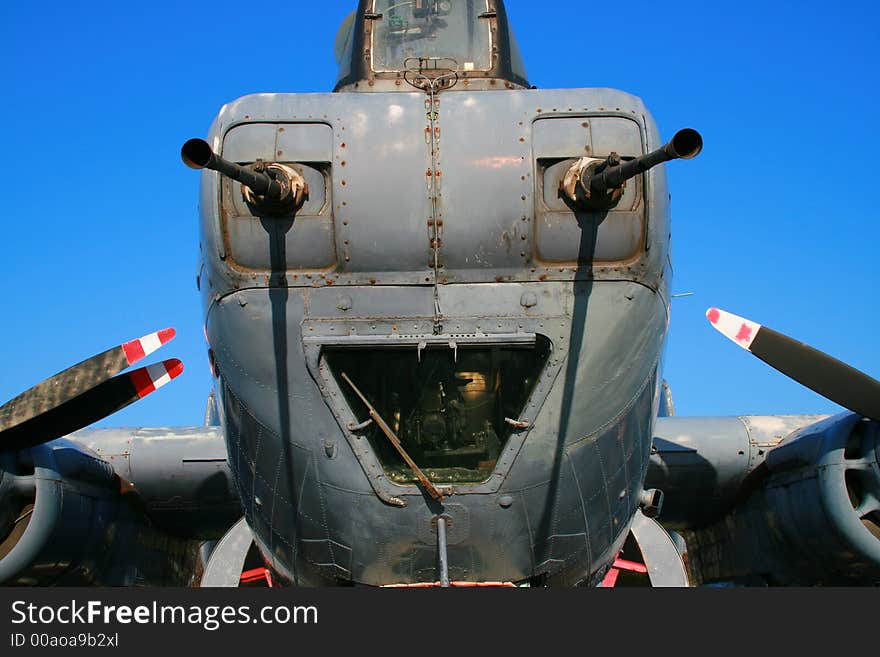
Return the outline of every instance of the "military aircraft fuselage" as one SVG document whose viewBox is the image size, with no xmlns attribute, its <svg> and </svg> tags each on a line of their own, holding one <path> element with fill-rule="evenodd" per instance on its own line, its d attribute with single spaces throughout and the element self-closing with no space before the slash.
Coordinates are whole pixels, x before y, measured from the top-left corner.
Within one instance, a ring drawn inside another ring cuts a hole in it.
<svg viewBox="0 0 880 657">
<path fill-rule="evenodd" d="M 252 94 L 225 105 L 212 125 L 207 141 L 222 158 L 245 166 L 281 164 L 297 172 L 308 188 L 295 210 L 266 209 L 228 176 L 202 172 L 200 285 L 230 464 L 255 540 L 271 568 L 291 584 L 432 582 L 438 579 L 438 520 L 444 521 L 450 580 L 596 584 L 622 546 L 642 491 L 659 397 L 659 368 L 669 315 L 669 207 L 665 171 L 658 166 L 630 179 L 612 205 L 598 208 L 573 203 L 561 190 L 566 172 L 582 157 L 637 157 L 662 146 L 656 126 L 639 98 L 611 89 L 539 90 L 459 76 L 447 86 L 414 85 L 405 76 L 347 84 L 334 94 Z M 391 443 L 389 430 L 434 486 L 426 488 Z"/>
</svg>

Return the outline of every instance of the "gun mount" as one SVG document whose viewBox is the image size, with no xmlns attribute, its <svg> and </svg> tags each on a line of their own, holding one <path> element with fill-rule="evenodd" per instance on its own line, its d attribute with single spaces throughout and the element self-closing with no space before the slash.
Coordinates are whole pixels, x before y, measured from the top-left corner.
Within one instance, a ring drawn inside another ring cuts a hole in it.
<svg viewBox="0 0 880 657">
<path fill-rule="evenodd" d="M 569 168 L 561 184 L 561 190 L 570 201 L 580 207 L 593 210 L 611 207 L 620 199 L 627 180 L 661 163 L 674 159 L 692 159 L 700 153 L 703 143 L 700 133 L 690 127 L 678 131 L 669 142 L 662 147 L 647 154 L 623 161 L 617 153 L 613 152 L 606 158 L 582 157 Z"/>
<path fill-rule="evenodd" d="M 263 214 L 289 214 L 301 206 L 308 194 L 308 186 L 300 173 L 288 165 L 258 160 L 250 166 L 243 166 L 226 160 L 214 153 L 210 145 L 202 139 L 194 138 L 187 141 L 181 149 L 181 158 L 186 165 L 194 169 L 209 169 L 214 170 L 242 184 L 241 191 L 245 201 Z"/>
</svg>

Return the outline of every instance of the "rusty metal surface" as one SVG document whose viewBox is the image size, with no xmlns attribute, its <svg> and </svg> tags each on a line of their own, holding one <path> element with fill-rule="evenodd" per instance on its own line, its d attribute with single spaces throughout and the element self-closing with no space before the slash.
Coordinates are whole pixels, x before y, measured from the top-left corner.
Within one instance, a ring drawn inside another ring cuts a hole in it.
<svg viewBox="0 0 880 657">
<path fill-rule="evenodd" d="M 333 138 L 317 150 L 311 137 L 302 139 L 302 148 L 293 139 L 282 148 L 284 162 L 304 167 L 319 157 L 321 176 L 309 181 L 311 197 L 323 183 L 327 186 L 325 207 L 302 211 L 282 233 L 288 268 L 284 283 L 291 286 L 430 284 L 460 282 L 571 280 L 579 277 L 577 262 L 578 229 L 575 214 L 565 208 L 552 210 L 555 224 L 572 227 L 559 240 L 560 248 L 575 248 L 574 255 L 540 255 L 536 221 L 544 193 L 537 160 L 581 156 L 587 134 L 591 150 L 601 153 L 616 143 L 621 153 L 636 154 L 661 145 L 652 121 L 637 98 L 612 90 L 566 90 L 470 92 L 456 88 L 435 98 L 436 119 L 431 129 L 428 96 L 420 91 L 377 94 L 279 94 L 248 96 L 227 105 L 213 126 L 209 143 L 245 162 L 277 152 L 281 129 L 301 135 L 301 129 L 325 129 Z M 270 285 L 271 274 L 266 247 L 267 230 L 235 204 L 239 189 L 220 184 L 215 173 L 204 173 L 202 195 L 204 278 L 212 279 L 211 298 L 245 287 Z M 612 255 L 620 250 L 613 245 L 625 238 L 627 254 L 644 242 L 648 252 L 616 262 L 602 262 L 603 241 L 600 237 L 589 275 L 596 280 L 625 278 L 657 288 L 665 262 L 665 230 L 668 199 L 660 193 L 666 180 L 661 166 L 645 174 L 645 184 L 625 193 L 620 220 L 604 222 L 599 230 L 607 232 Z M 553 144 L 533 136 L 533 127 L 558 124 Z M 635 147 L 621 141 L 623 125 L 634 125 Z M 652 208 L 649 222 L 639 219 L 646 207 Z M 247 139 L 231 137 L 251 130 Z"/>
</svg>

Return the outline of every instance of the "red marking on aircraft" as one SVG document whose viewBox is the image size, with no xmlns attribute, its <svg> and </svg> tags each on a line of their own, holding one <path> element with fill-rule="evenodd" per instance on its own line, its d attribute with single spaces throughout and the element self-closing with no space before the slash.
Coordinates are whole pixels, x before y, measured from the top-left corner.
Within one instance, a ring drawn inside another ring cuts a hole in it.
<svg viewBox="0 0 880 657">
<path fill-rule="evenodd" d="M 134 385 L 139 397 L 142 398 L 154 391 L 155 389 L 152 378 L 145 368 L 140 368 L 140 369 L 133 371 L 129 374 L 131 380 Z"/>
<path fill-rule="evenodd" d="M 129 373 L 130 380 L 134 386 L 139 397 L 143 398 L 179 375 L 183 370 L 183 365 L 181 361 L 177 359 L 171 359 L 135 370 Z"/>
<path fill-rule="evenodd" d="M 129 365 L 132 365 L 168 342 L 175 337 L 176 333 L 173 328 L 167 328 L 137 339 L 124 343 L 122 347 Z"/>
<path fill-rule="evenodd" d="M 712 324 L 716 324 L 720 318 L 720 311 L 716 308 L 712 308 L 707 311 L 706 317 Z"/>
<path fill-rule="evenodd" d="M 735 339 L 741 342 L 747 342 L 751 339 L 752 335 L 752 328 L 743 323 L 740 328 L 739 332 L 736 334 Z"/>
<path fill-rule="evenodd" d="M 138 361 L 146 355 L 140 340 L 138 339 L 126 343 L 122 345 L 125 355 L 129 365 Z"/>
</svg>

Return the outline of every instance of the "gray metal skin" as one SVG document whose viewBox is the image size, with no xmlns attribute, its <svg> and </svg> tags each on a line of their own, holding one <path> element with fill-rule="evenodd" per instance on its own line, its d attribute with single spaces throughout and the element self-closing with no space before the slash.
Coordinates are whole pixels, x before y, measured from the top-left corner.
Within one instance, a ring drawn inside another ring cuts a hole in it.
<svg viewBox="0 0 880 657">
<path fill-rule="evenodd" d="M 228 467 L 225 443 L 220 427 L 201 427 L 90 429 L 74 433 L 70 437 L 109 463 L 118 476 L 136 492 L 142 509 L 151 522 L 162 531 L 177 538 L 202 541 L 221 538 L 224 532 L 240 518 L 241 508 Z"/>
<path fill-rule="evenodd" d="M 563 585 L 597 584 L 625 540 L 642 489 L 659 398 L 658 368 L 669 319 L 669 207 L 665 173 L 661 165 L 630 181 L 620 204 L 609 213 L 574 213 L 556 195 L 564 164 L 585 155 L 639 155 L 663 145 L 655 125 L 640 99 L 617 90 L 471 90 L 463 84 L 436 96 L 433 109 L 426 93 L 385 80 L 393 92 L 249 95 L 224 106 L 207 136 L 215 152 L 234 162 L 280 161 L 304 168 L 311 196 L 294 218 L 254 217 L 240 199 L 239 185 L 210 171 L 202 172 L 200 285 L 232 471 L 256 541 L 268 563 L 290 585 L 323 585 L 343 582 L 377 585 L 437 580 L 437 539 L 432 519 L 446 515 L 450 580 L 534 582 Z M 522 414 L 530 426 L 513 434 L 487 482 L 456 487 L 456 493 L 438 504 L 415 487 L 388 482 L 367 443 L 347 428 L 364 420 L 365 408 L 350 409 L 321 357 L 321 345 L 363 342 L 365 336 L 413 344 L 438 337 L 461 344 L 489 335 L 503 341 L 530 332 L 548 337 L 553 352 Z M 433 267 L 432 230 L 442 222 L 439 267 Z M 432 109 L 436 139 L 429 138 Z"/>
<path fill-rule="evenodd" d="M 0 460 L 0 508 L 2 512 L 0 534 L 6 539 L 0 542 L 0 585 L 88 585 L 127 586 L 143 584 L 184 586 L 196 583 L 199 542 L 171 534 L 166 527 L 152 521 L 143 506 L 145 499 L 130 482 L 122 480 L 109 462 L 75 440 L 59 439 L 23 452 L 3 454 Z"/>
<path fill-rule="evenodd" d="M 743 481 L 734 504 L 725 513 L 709 522 L 691 524 L 682 533 L 689 547 L 689 567 L 695 583 L 787 585 L 879 585 L 880 578 L 880 424 L 848 412 L 806 425 L 787 435 Z"/>
<path fill-rule="evenodd" d="M 659 418 L 645 485 L 664 489 L 665 497 L 661 519 L 665 528 L 678 530 L 687 543 L 689 575 L 693 584 L 727 585 L 880 585 L 880 424 L 849 412 L 834 416 L 749 416 L 725 418 Z"/>
<path fill-rule="evenodd" d="M 661 417 L 657 419 L 645 487 L 661 489 L 665 494 L 660 519 L 665 527 L 676 530 L 701 526 L 721 518 L 742 496 L 742 488 L 746 478 L 760 466 L 774 448 L 795 431 L 825 419 L 822 415 L 783 415 L 777 416 L 703 417 Z"/>
</svg>

